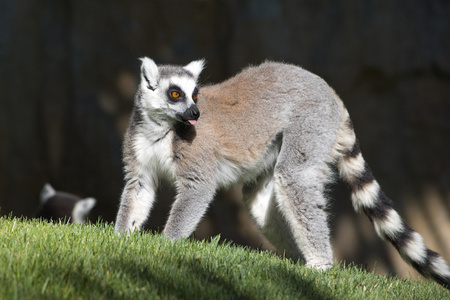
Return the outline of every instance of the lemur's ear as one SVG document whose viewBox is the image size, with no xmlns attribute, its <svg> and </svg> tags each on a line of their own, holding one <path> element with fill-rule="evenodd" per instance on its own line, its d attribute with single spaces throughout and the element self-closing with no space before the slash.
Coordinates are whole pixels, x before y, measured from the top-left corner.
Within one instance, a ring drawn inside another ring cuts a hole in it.
<svg viewBox="0 0 450 300">
<path fill-rule="evenodd" d="M 205 60 L 203 59 L 199 60 L 193 61 L 192 62 L 185 66 L 184 65 L 184 69 L 185 69 L 192 73 L 195 79 L 196 80 L 197 80 L 204 67 L 205 63 Z"/>
<path fill-rule="evenodd" d="M 44 204 L 50 198 L 55 195 L 56 192 L 55 191 L 52 186 L 48 183 L 46 183 L 41 191 L 40 196 L 40 200 L 41 204 Z"/>
<path fill-rule="evenodd" d="M 157 66 L 153 60 L 147 57 L 140 58 L 141 62 L 142 60 L 141 71 L 141 81 L 145 82 L 146 83 L 148 88 L 153 91 L 157 88 L 158 85 L 159 75 L 158 67 Z"/>
</svg>

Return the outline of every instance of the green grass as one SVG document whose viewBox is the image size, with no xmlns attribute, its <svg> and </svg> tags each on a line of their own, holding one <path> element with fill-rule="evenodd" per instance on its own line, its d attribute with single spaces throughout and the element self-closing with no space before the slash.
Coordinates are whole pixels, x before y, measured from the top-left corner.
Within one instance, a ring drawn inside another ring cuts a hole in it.
<svg viewBox="0 0 450 300">
<path fill-rule="evenodd" d="M 366 272 L 355 266 L 336 266 L 325 272 L 311 270 L 300 264 L 268 253 L 220 243 L 218 238 L 208 241 L 187 240 L 171 242 L 161 236 L 147 232 L 134 234 L 129 238 L 114 235 L 113 226 L 108 224 L 86 225 L 65 225 L 9 218 L 0 218 L 0 299 L 173 299 L 177 298 L 194 299 L 450 299 L 450 292 L 432 282 L 401 280 Z"/>
</svg>

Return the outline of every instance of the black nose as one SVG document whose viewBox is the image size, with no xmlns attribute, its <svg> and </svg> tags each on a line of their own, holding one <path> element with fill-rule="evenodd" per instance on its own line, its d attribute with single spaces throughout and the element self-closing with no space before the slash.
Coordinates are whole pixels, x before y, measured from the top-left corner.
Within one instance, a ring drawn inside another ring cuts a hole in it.
<svg viewBox="0 0 450 300">
<path fill-rule="evenodd" d="M 196 105 L 192 105 L 185 113 L 185 117 L 190 120 L 198 120 L 199 116 L 200 118 L 200 113 L 197 106 Z"/>
</svg>

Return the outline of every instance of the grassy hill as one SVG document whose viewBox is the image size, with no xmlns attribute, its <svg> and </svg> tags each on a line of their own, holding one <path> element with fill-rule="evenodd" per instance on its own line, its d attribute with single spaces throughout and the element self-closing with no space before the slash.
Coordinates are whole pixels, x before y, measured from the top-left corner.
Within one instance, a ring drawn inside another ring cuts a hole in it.
<svg viewBox="0 0 450 300">
<path fill-rule="evenodd" d="M 0 218 L 0 299 L 173 299 L 177 298 L 194 299 L 450 299 L 450 292 L 432 282 L 423 282 L 390 278 L 369 273 L 356 266 L 336 266 L 326 272 L 319 272 L 287 259 L 282 259 L 272 254 L 220 243 L 218 238 L 208 241 L 185 240 L 171 243 L 162 236 L 147 232 L 134 234 L 130 237 L 116 236 L 112 225 L 107 224 L 77 225 L 51 224 L 34 220 L 26 220 L 11 218 Z"/>
</svg>

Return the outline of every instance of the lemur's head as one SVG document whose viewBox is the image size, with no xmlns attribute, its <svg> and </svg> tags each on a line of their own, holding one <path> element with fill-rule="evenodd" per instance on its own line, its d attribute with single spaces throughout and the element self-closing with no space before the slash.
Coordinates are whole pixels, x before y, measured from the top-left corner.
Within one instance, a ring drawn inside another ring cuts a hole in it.
<svg viewBox="0 0 450 300">
<path fill-rule="evenodd" d="M 197 80 L 204 66 L 204 61 L 200 60 L 194 61 L 185 66 L 157 66 L 152 59 L 145 57 L 141 59 L 142 63 L 141 68 L 141 82 L 139 88 L 139 105 L 150 115 L 148 116 L 158 122 L 164 121 L 171 122 L 178 121 L 186 124 L 195 125 L 200 115 L 197 105 L 196 106 L 198 94 Z"/>
</svg>

